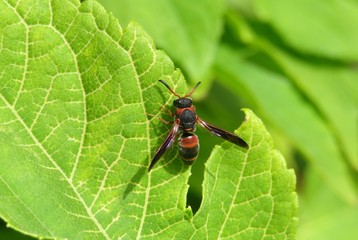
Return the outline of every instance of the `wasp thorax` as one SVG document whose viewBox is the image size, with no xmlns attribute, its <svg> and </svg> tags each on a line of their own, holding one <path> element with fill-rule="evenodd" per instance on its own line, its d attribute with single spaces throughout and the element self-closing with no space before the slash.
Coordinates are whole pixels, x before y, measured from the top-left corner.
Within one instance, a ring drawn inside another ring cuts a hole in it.
<svg viewBox="0 0 358 240">
<path fill-rule="evenodd" d="M 180 117 L 179 115 L 180 123 L 180 124 L 183 130 L 184 129 L 186 131 L 195 131 L 196 115 L 193 111 L 186 109 L 181 113 Z"/>
<path fill-rule="evenodd" d="M 189 98 L 181 98 L 177 99 L 173 101 L 173 105 L 177 108 L 184 108 L 191 107 L 192 105 L 192 100 Z"/>
</svg>

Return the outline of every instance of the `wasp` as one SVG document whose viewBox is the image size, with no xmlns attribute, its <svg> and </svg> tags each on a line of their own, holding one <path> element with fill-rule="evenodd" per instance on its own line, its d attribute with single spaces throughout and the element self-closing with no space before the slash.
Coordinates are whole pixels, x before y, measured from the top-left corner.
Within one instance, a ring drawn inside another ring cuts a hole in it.
<svg viewBox="0 0 358 240">
<path fill-rule="evenodd" d="M 169 147 L 171 147 L 176 137 L 178 136 L 179 155 L 185 164 L 190 165 L 194 163 L 198 156 L 200 147 L 199 144 L 199 140 L 198 136 L 194 134 L 197 124 L 206 129 L 215 135 L 224 139 L 241 147 L 248 149 L 248 144 L 241 138 L 235 134 L 229 132 L 219 128 L 205 121 L 198 117 L 195 107 L 192 103 L 192 99 L 190 97 L 201 83 L 199 81 L 192 90 L 192 91 L 182 97 L 173 91 L 169 85 L 164 80 L 159 80 L 170 92 L 178 98 L 172 102 L 176 109 L 175 114 L 169 113 L 174 117 L 174 121 L 167 122 L 165 123 L 174 123 L 169 133 L 164 141 L 154 155 L 148 170 L 149 172 Z M 160 119 L 164 122 L 166 121 Z"/>
</svg>

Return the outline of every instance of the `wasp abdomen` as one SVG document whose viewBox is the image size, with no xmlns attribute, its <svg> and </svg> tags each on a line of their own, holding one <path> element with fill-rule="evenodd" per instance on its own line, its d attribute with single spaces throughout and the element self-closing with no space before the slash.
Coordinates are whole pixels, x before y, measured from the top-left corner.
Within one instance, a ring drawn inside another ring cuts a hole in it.
<svg viewBox="0 0 358 240">
<path fill-rule="evenodd" d="M 183 133 L 179 139 L 179 154 L 185 164 L 191 165 L 195 161 L 198 156 L 199 152 L 199 140 L 197 136 L 195 134 L 185 132 L 187 133 Z"/>
</svg>

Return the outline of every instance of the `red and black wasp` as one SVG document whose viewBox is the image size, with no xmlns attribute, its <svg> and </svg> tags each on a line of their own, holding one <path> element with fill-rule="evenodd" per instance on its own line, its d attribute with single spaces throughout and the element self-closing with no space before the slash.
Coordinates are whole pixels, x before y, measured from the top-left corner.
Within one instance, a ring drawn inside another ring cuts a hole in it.
<svg viewBox="0 0 358 240">
<path fill-rule="evenodd" d="M 150 171 L 164 153 L 173 143 L 177 135 L 178 136 L 179 154 L 185 164 L 191 165 L 196 159 L 199 153 L 199 141 L 198 136 L 194 134 L 197 124 L 208 130 L 215 135 L 242 147 L 247 149 L 250 146 L 241 138 L 234 134 L 221 129 L 211 124 L 206 122 L 198 117 L 195 111 L 195 108 L 190 97 L 200 84 L 202 82 L 198 82 L 191 92 L 182 97 L 173 91 L 167 83 L 162 80 L 159 80 L 168 90 L 178 98 L 173 101 L 173 105 L 175 106 L 176 110 L 175 114 L 171 114 L 175 119 L 169 123 L 174 123 L 168 135 L 160 147 L 156 152 L 150 164 L 148 171 Z"/>
</svg>

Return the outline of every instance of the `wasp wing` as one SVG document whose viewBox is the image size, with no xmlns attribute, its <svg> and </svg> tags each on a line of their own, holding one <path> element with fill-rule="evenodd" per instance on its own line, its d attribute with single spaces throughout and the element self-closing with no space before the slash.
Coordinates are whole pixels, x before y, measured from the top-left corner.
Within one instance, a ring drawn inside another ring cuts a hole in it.
<svg viewBox="0 0 358 240">
<path fill-rule="evenodd" d="M 180 126 L 176 123 L 174 123 L 174 124 L 166 138 L 162 144 L 156 152 L 150 164 L 148 171 L 149 172 L 160 158 L 164 153 L 173 143 L 177 134 L 179 127 Z"/>
<path fill-rule="evenodd" d="M 248 149 L 249 147 L 247 143 L 241 138 L 235 134 L 229 132 L 219 128 L 209 123 L 204 121 L 201 119 L 199 119 L 198 122 L 199 125 L 205 128 L 215 135 L 233 143 L 244 148 Z"/>
</svg>

